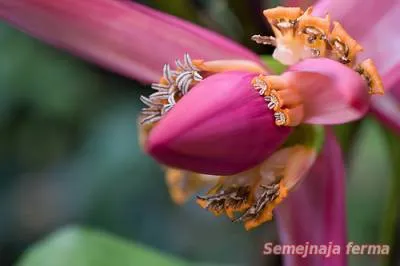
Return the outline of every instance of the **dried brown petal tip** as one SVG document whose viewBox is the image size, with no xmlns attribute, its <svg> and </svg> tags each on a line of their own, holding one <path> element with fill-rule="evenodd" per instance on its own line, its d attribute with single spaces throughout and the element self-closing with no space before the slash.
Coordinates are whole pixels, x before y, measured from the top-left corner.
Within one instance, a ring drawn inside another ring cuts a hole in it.
<svg viewBox="0 0 400 266">
<path fill-rule="evenodd" d="M 257 194 L 255 202 L 251 207 L 238 218 L 234 222 L 244 222 L 246 230 L 249 230 L 260 225 L 265 222 L 271 220 L 273 215 L 272 212 L 276 205 L 280 203 L 287 195 L 287 191 L 285 187 L 280 183 L 268 185 L 267 186 L 261 185 L 258 189 L 256 193 Z"/>
<path fill-rule="evenodd" d="M 368 85 L 370 94 L 374 94 L 383 95 L 384 93 L 384 89 L 382 80 L 379 74 L 375 65 L 371 59 L 367 59 L 359 64 L 355 69 L 366 81 Z"/>
</svg>

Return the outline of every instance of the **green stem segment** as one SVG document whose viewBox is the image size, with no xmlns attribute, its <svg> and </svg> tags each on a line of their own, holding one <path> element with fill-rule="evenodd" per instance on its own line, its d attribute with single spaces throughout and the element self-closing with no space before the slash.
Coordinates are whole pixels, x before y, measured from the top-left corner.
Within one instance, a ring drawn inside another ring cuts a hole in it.
<svg viewBox="0 0 400 266">
<path fill-rule="evenodd" d="M 293 146 L 294 145 L 301 144 L 314 149 L 319 153 L 321 150 L 324 142 L 325 136 L 325 130 L 323 126 L 317 125 L 301 125 L 296 127 L 284 144 L 285 147 Z"/>
<path fill-rule="evenodd" d="M 261 58 L 262 61 L 267 65 L 269 69 L 273 70 L 275 73 L 273 74 L 280 74 L 284 72 L 287 68 L 288 67 L 284 65 L 279 62 L 272 57 L 273 56 L 267 55 L 262 55 Z"/>
</svg>

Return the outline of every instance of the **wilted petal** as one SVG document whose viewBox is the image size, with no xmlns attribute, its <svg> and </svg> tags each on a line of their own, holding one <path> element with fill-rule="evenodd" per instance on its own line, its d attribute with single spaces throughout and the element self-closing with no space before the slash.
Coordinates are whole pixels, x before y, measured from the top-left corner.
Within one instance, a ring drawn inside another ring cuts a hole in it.
<svg viewBox="0 0 400 266">
<path fill-rule="evenodd" d="M 295 255 L 289 255 L 284 257 L 284 265 L 289 266 L 309 266 L 313 265 L 324 266 L 338 266 L 347 265 L 344 247 L 346 240 L 345 197 L 345 190 L 344 167 L 339 146 L 331 133 L 328 133 L 324 147 L 317 160 L 302 184 L 301 183 L 297 189 L 293 191 L 277 210 L 278 223 L 280 232 L 281 243 L 291 245 L 305 245 L 306 243 L 320 245 L 329 245 L 329 241 L 334 245 L 341 245 L 341 250 L 340 255 L 332 255 L 328 258 L 318 255 L 310 255 L 305 258 Z"/>
<path fill-rule="evenodd" d="M 166 180 L 172 200 L 177 204 L 182 204 L 186 202 L 193 194 L 197 192 L 201 189 L 205 188 L 214 184 L 218 181 L 219 177 L 191 172 L 178 169 L 170 168 L 166 168 L 165 172 L 165 176 Z"/>
<path fill-rule="evenodd" d="M 340 124 L 358 119 L 365 115 L 369 107 L 370 99 L 368 92 L 368 86 L 358 73 L 351 69 L 335 61 L 329 59 L 321 58 L 319 59 L 307 59 L 291 67 L 283 76 L 287 81 L 297 88 L 303 98 L 304 110 L 304 123 L 315 124 Z"/>
<path fill-rule="evenodd" d="M 274 208 L 284 201 L 286 197 L 296 186 L 300 184 L 315 161 L 317 152 L 313 147 L 309 147 L 302 145 L 297 145 L 293 146 L 287 147 L 279 150 L 269 157 L 265 162 L 260 165 L 260 178 L 259 182 L 254 189 L 254 202 L 240 218 L 244 223 L 246 230 L 249 230 L 258 226 L 263 223 L 272 219 L 272 212 Z M 271 197 L 266 197 L 267 192 Z M 262 208 L 259 206 L 265 206 Z"/>
<path fill-rule="evenodd" d="M 51 44 L 69 51 L 88 60 L 99 64 L 111 70 L 127 76 L 147 82 L 159 80 L 159 71 L 165 63 L 171 63 L 187 51 L 194 57 L 207 60 L 222 59 L 246 59 L 260 62 L 257 56 L 248 50 L 233 42 L 217 34 L 177 18 L 128 1 L 114 0 L 94 0 L 90 1 L 74 0 L 0 0 L 0 17 L 6 21 L 31 34 Z"/>
<path fill-rule="evenodd" d="M 228 175 L 237 173 L 250 168 L 261 162 L 279 147 L 291 131 L 290 127 L 279 127 L 275 125 L 273 112 L 268 109 L 264 100 L 250 83 L 256 74 L 241 72 L 226 72 L 224 73 L 216 74 L 202 81 L 197 85 L 174 106 L 151 132 L 146 147 L 148 152 L 159 161 L 164 164 L 201 173 Z"/>
<path fill-rule="evenodd" d="M 302 181 L 314 163 L 323 142 L 325 133 L 322 126 L 300 126 L 295 129 L 282 147 L 266 158 L 264 162 L 246 171 L 234 175 L 221 177 L 218 183 L 204 196 L 198 196 L 197 202 L 200 206 L 217 215 L 225 214 L 235 222 L 243 222 L 247 231 L 254 228 L 272 219 L 272 213 L 275 207 L 285 200 L 286 196 Z"/>
</svg>

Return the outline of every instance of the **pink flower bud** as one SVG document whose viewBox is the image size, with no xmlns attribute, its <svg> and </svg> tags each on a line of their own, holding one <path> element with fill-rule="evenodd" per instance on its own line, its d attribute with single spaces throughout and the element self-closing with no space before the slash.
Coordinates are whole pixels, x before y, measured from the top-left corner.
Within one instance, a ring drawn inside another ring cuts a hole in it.
<svg viewBox="0 0 400 266">
<path fill-rule="evenodd" d="M 202 81 L 197 85 L 174 106 L 152 131 L 146 144 L 146 150 L 161 163 L 178 168 L 202 173 L 218 175 L 230 175 L 246 170 L 260 163 L 275 151 L 285 140 L 291 131 L 291 127 L 279 127 L 275 125 L 273 111 L 269 110 L 265 101 L 254 88 L 251 83 L 256 74 L 241 72 L 226 72 L 212 76 Z"/>
</svg>

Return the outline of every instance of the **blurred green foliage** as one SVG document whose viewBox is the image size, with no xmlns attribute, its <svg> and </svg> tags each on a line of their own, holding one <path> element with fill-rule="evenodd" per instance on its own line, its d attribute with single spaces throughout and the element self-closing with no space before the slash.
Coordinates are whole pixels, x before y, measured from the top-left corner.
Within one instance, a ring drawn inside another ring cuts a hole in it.
<svg viewBox="0 0 400 266">
<path fill-rule="evenodd" d="M 365 119 L 360 127 L 357 136 L 353 141 L 353 149 L 350 151 L 348 169 L 347 205 L 349 241 L 352 241 L 363 244 L 376 243 L 381 243 L 380 229 L 382 225 L 382 221 L 386 211 L 385 206 L 391 181 L 392 173 L 388 143 L 386 141 L 384 133 L 377 122 L 372 119 Z M 381 265 L 383 258 L 371 256 L 354 256 L 349 260 L 354 265 Z"/>
<path fill-rule="evenodd" d="M 121 265 L 149 265 L 172 266 L 189 266 L 194 264 L 184 261 L 137 244 L 131 243 L 118 237 L 112 236 L 105 233 L 77 227 L 72 227 L 63 229 L 30 248 L 16 265 L 21 266 L 90 266 L 94 265 L 98 266 Z M 206 264 L 201 265 L 206 266 Z"/>
</svg>

